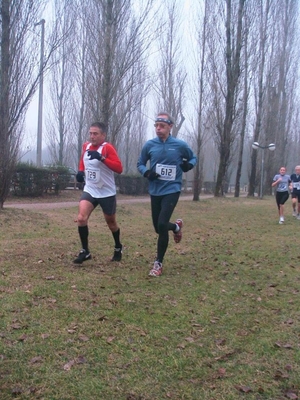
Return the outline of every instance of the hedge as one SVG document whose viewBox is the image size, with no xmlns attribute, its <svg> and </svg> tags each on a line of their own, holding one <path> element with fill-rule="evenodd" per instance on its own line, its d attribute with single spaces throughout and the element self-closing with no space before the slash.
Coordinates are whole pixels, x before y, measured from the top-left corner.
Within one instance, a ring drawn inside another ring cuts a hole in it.
<svg viewBox="0 0 300 400">
<path fill-rule="evenodd" d="M 11 194 L 17 196 L 37 197 L 49 192 L 53 192 L 57 194 L 62 190 L 66 188 L 70 180 L 71 175 L 67 167 L 57 166 L 40 168 L 35 166 L 24 163 L 19 163 L 16 167 L 12 180 L 11 189 Z"/>
<path fill-rule="evenodd" d="M 131 195 L 137 196 L 138 195 L 144 195 L 148 193 L 148 180 L 143 177 L 140 175 L 116 175 L 115 179 L 118 190 L 120 194 Z"/>
</svg>

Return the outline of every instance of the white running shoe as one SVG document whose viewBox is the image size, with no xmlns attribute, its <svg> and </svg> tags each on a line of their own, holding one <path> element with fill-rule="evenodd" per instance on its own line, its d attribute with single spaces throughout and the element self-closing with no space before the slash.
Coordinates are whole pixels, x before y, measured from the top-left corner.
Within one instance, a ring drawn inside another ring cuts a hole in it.
<svg viewBox="0 0 300 400">
<path fill-rule="evenodd" d="M 297 214 L 297 220 L 300 220 L 300 214 Z"/>
<path fill-rule="evenodd" d="M 149 275 L 149 276 L 153 276 L 156 277 L 161 276 L 162 272 L 162 263 L 158 262 L 160 261 L 155 261 L 154 264 L 153 268 L 150 270 Z"/>
<path fill-rule="evenodd" d="M 283 224 L 284 222 L 284 217 L 281 216 L 279 220 L 279 224 Z"/>
<path fill-rule="evenodd" d="M 294 210 L 292 215 L 294 216 L 292 217 L 297 217 L 298 216 L 296 211 Z"/>
</svg>

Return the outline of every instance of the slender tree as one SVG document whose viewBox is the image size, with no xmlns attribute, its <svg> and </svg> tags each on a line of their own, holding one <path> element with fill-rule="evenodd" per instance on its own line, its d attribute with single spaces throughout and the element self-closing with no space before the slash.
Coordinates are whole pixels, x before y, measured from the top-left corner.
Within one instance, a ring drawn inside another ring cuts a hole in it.
<svg viewBox="0 0 300 400">
<path fill-rule="evenodd" d="M 206 82 L 206 71 L 205 66 L 207 61 L 206 57 L 207 57 L 207 7 L 208 0 L 205 0 L 203 18 L 199 17 L 200 23 L 197 24 L 197 33 L 196 64 L 196 77 L 195 81 L 199 84 L 193 86 L 195 94 L 195 109 L 197 117 L 196 118 L 194 132 L 196 153 L 198 160 L 198 162 L 193 170 L 194 175 L 193 196 L 193 201 L 199 201 L 201 189 L 202 189 L 204 158 L 204 146 L 208 139 L 209 132 L 206 128 L 206 114 L 209 107 L 207 107 L 208 101 L 208 92 Z"/>
<path fill-rule="evenodd" d="M 38 69 L 40 48 L 38 35 L 32 33 L 35 23 L 40 20 L 40 13 L 45 2 L 41 0 L 33 2 L 24 0 L 19 2 L 12 2 L 8 0 L 1 0 L 1 41 L 0 100 L 0 207 L 1 210 L 8 195 L 21 140 L 22 140 L 22 131 L 25 113 L 36 89 L 39 79 L 39 74 L 44 72 L 49 64 L 51 53 L 57 48 L 58 44 L 57 38 L 49 39 L 48 54 L 45 58 L 43 67 Z"/>
<path fill-rule="evenodd" d="M 55 61 L 51 71 L 51 79 L 52 83 L 49 90 L 51 98 L 51 108 L 52 112 L 48 114 L 47 132 L 49 141 L 49 149 L 53 163 L 61 165 L 70 165 L 72 162 L 73 154 L 71 150 L 75 140 L 72 123 L 74 116 L 74 111 L 72 101 L 72 97 L 74 90 L 75 75 L 74 60 L 74 37 L 76 18 L 76 14 L 74 8 L 74 2 L 69 0 L 55 2 L 55 11 L 56 19 L 61 21 L 60 29 L 61 29 L 60 35 L 65 38 L 60 48 L 60 51 L 55 54 Z"/>
<path fill-rule="evenodd" d="M 270 1 L 268 0 L 265 3 L 265 10 L 263 7 L 263 1 L 260 1 L 259 10 L 260 21 L 259 28 L 258 56 L 255 61 L 255 66 L 258 65 L 257 82 L 256 94 L 255 99 L 256 108 L 255 112 L 256 116 L 254 132 L 253 139 L 254 142 L 258 142 L 259 140 L 261 129 L 263 113 L 264 79 L 266 60 L 266 53 L 268 30 L 267 31 L 268 23 L 268 18 L 270 11 Z M 251 171 L 249 181 L 248 196 L 254 196 L 257 179 L 256 177 L 257 169 L 257 163 L 258 151 L 252 151 L 251 160 Z"/>
<path fill-rule="evenodd" d="M 243 71 L 243 88 L 241 88 L 242 92 L 242 99 L 241 103 L 240 112 L 242 115 L 239 128 L 240 133 L 239 137 L 238 150 L 238 155 L 236 175 L 234 196 L 239 197 L 240 193 L 240 189 L 242 171 L 245 140 L 247 125 L 248 106 L 249 100 L 249 81 L 248 50 L 248 25 L 249 23 L 247 13 L 245 15 L 245 27 L 244 51 L 243 56 L 244 60 Z"/>
<path fill-rule="evenodd" d="M 174 0 L 169 3 L 165 3 L 166 13 L 162 13 L 159 22 L 162 26 L 160 35 L 158 37 L 158 43 L 157 72 L 153 75 L 155 76 L 153 84 L 155 95 L 157 110 L 169 112 L 175 118 L 175 124 L 172 130 L 172 136 L 177 137 L 178 133 L 181 128 L 185 118 L 183 114 L 185 86 L 187 74 L 183 65 L 183 61 L 181 55 L 180 38 L 181 22 L 179 8 L 177 0 Z M 165 14 L 165 20 L 162 18 Z"/>
<path fill-rule="evenodd" d="M 87 106 L 93 119 L 102 119 L 109 127 L 108 139 L 117 146 L 118 139 L 122 134 L 126 113 L 132 110 L 123 106 L 129 94 L 133 89 L 138 90 L 142 88 L 140 80 L 141 72 L 137 66 L 144 68 L 141 62 L 145 56 L 151 42 L 152 35 L 149 28 L 149 16 L 153 0 L 145 0 L 139 10 L 140 12 L 137 16 L 130 0 L 117 0 L 99 1 L 93 0 L 86 23 L 88 23 L 87 64 Z M 95 20 L 94 15 L 100 17 Z M 135 105 L 139 105 L 137 99 Z"/>
<path fill-rule="evenodd" d="M 233 132 L 233 123 L 235 118 L 236 108 L 236 98 L 240 75 L 240 64 L 241 52 L 243 41 L 242 30 L 243 32 L 243 15 L 245 0 L 239 0 L 238 7 L 237 20 L 233 23 L 237 25 L 234 37 L 233 34 L 234 31 L 232 18 L 233 12 L 232 4 L 231 0 L 226 0 L 226 20 L 225 24 L 226 30 L 226 58 L 225 62 L 226 76 L 226 88 L 224 93 L 225 101 L 224 119 L 222 125 L 218 126 L 217 130 L 219 138 L 219 147 L 220 159 L 217 177 L 215 192 L 216 197 L 223 195 L 224 189 L 225 179 L 230 159 L 231 147 L 234 139 Z"/>
</svg>

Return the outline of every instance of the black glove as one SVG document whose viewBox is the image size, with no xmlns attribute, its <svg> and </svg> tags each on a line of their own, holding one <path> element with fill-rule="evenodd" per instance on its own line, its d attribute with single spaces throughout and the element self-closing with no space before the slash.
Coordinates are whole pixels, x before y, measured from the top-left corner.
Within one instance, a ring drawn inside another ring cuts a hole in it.
<svg viewBox="0 0 300 400">
<path fill-rule="evenodd" d="M 84 172 L 82 171 L 78 171 L 78 173 L 76 175 L 76 181 L 80 183 L 83 183 L 84 181 Z"/>
<path fill-rule="evenodd" d="M 193 165 L 186 160 L 185 159 L 181 165 L 180 163 L 180 168 L 181 168 L 183 172 L 187 172 L 193 168 Z"/>
<path fill-rule="evenodd" d="M 105 159 L 105 157 L 101 155 L 98 151 L 94 150 L 95 151 L 91 150 L 88 150 L 88 155 L 90 158 L 90 160 L 96 159 L 103 162 Z"/>
<path fill-rule="evenodd" d="M 159 177 L 161 176 L 157 173 L 153 171 L 148 170 L 144 173 L 144 177 L 146 177 L 149 181 L 153 181 Z"/>
</svg>

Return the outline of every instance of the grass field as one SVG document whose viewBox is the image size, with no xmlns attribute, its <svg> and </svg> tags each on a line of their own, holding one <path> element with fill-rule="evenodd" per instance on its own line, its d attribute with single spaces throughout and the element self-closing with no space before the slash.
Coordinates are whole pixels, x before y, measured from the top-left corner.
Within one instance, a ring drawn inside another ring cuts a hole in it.
<svg viewBox="0 0 300 400">
<path fill-rule="evenodd" d="M 286 203 L 286 223 L 279 226 L 274 198 L 260 199 L 209 199 L 198 202 L 179 201 L 174 218 L 184 219 L 184 235 L 181 244 L 175 244 L 171 234 L 169 248 L 165 258 L 163 275 L 159 278 L 147 277 L 155 255 L 156 237 L 151 224 L 149 203 L 118 205 L 118 221 L 121 227 L 122 241 L 125 248 L 122 263 L 110 263 L 114 243 L 100 213 L 97 209 L 90 219 L 90 249 L 94 258 L 79 267 L 71 263 L 80 248 L 75 220 L 78 208 L 29 211 L 7 208 L 0 212 L 0 233 L 1 247 L 0 270 L 0 399 L 89 400 L 153 400 L 173 399 L 196 400 L 266 399 L 270 400 L 297 399 L 300 395 L 300 279 L 299 275 L 300 249 L 298 236 L 300 222 L 291 216 L 291 200 Z"/>
</svg>

